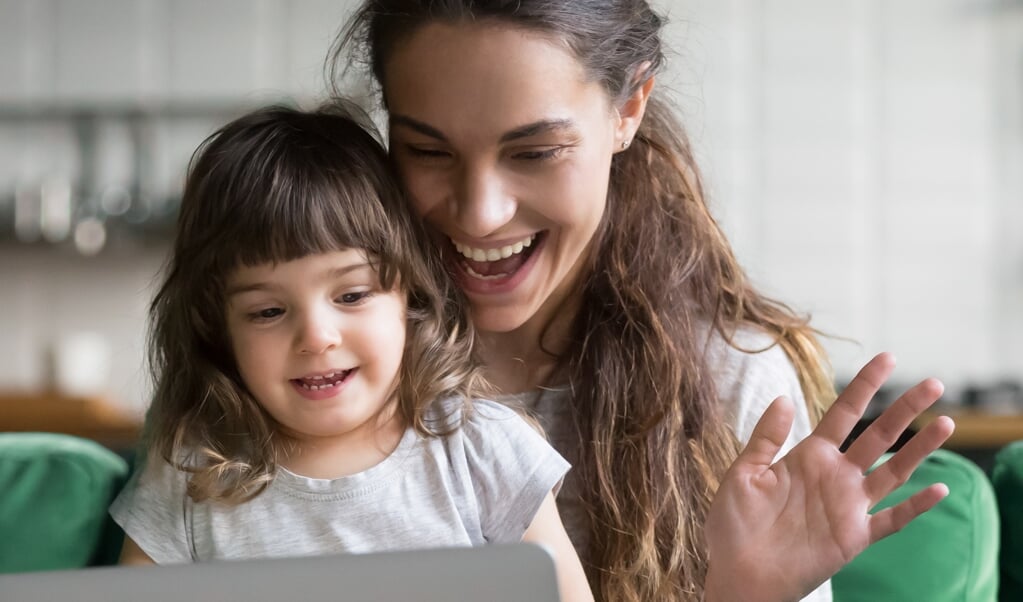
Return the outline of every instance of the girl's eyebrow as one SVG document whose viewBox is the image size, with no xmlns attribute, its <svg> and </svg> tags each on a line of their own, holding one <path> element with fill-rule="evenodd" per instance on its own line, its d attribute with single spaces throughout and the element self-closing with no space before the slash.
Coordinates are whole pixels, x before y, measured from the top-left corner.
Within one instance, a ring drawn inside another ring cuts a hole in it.
<svg viewBox="0 0 1023 602">
<path fill-rule="evenodd" d="M 238 295 L 251 292 L 268 291 L 273 291 L 280 290 L 282 287 L 275 283 L 263 281 L 256 281 L 252 282 L 244 282 L 230 286 L 226 291 L 226 296 L 229 298 Z M 361 261 L 347 265 L 330 268 L 322 273 L 319 278 L 321 280 L 331 280 L 339 278 L 351 272 L 367 267 L 372 268 L 373 264 L 368 261 Z"/>
<path fill-rule="evenodd" d="M 503 143 L 544 133 L 555 132 L 573 132 L 577 130 L 573 121 L 569 119 L 552 118 L 541 120 L 512 129 L 501 136 L 500 142 Z M 442 142 L 449 142 L 444 134 L 432 126 L 407 116 L 399 114 L 392 114 L 390 120 L 392 125 L 404 126 L 426 136 L 437 139 Z"/>
</svg>

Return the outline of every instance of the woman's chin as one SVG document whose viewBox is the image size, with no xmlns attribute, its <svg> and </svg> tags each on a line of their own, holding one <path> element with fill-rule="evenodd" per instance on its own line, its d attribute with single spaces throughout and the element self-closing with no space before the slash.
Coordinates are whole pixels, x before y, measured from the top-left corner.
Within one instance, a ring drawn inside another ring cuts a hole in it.
<svg viewBox="0 0 1023 602">
<path fill-rule="evenodd" d="M 473 303 L 470 313 L 473 324 L 480 333 L 507 333 L 515 331 L 524 325 L 535 312 L 529 308 L 518 305 L 507 305 L 497 306 L 478 304 Z"/>
</svg>

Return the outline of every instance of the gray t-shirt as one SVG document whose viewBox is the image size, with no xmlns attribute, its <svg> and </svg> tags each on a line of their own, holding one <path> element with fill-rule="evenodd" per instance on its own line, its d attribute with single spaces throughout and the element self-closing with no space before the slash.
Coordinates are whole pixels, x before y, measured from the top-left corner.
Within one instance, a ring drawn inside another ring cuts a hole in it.
<svg viewBox="0 0 1023 602">
<path fill-rule="evenodd" d="M 770 403 L 778 396 L 785 395 L 794 403 L 796 411 L 790 434 L 779 455 L 783 455 L 812 431 L 803 391 L 794 367 L 781 346 L 769 347 L 773 341 L 769 335 L 752 327 L 738 331 L 734 338 L 735 344 L 744 349 L 762 352 L 749 353 L 736 349 L 715 333 L 709 339 L 705 352 L 713 376 L 720 402 L 738 440 L 744 444 L 748 441 L 757 422 Z M 573 464 L 577 463 L 579 439 L 575 432 L 567 398 L 568 388 L 551 388 L 539 395 L 531 393 L 501 397 L 508 403 L 523 404 L 536 412 L 553 445 Z M 580 495 L 579 475 L 573 471 L 567 475 L 557 499 L 559 510 L 567 532 L 581 557 L 585 558 L 590 542 L 587 514 Z M 803 601 L 831 602 L 830 582 L 826 582 Z"/>
<path fill-rule="evenodd" d="M 211 503 L 194 503 L 185 493 L 186 475 L 161 459 L 150 460 L 134 477 L 109 509 L 116 522 L 157 563 L 368 552 L 437 547 L 467 546 L 520 541 L 545 496 L 557 487 L 570 466 L 539 434 L 513 410 L 495 402 L 478 400 L 464 425 L 448 437 L 424 438 L 411 429 L 404 434 L 396 449 L 381 463 L 361 473 L 332 480 L 307 478 L 281 469 L 264 492 L 249 502 L 234 506 Z M 458 418 L 443 401 L 436 417 Z"/>
</svg>

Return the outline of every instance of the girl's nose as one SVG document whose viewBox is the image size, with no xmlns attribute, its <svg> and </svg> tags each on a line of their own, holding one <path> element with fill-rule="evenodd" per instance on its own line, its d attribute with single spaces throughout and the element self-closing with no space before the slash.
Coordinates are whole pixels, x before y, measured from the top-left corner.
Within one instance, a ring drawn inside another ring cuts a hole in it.
<svg viewBox="0 0 1023 602">
<path fill-rule="evenodd" d="M 508 192 L 506 184 L 495 170 L 481 167 L 467 167 L 462 170 L 460 185 L 456 189 L 452 207 L 456 223 L 467 236 L 482 239 L 498 231 L 514 217 L 517 209 L 517 203 L 512 195 Z"/>
<path fill-rule="evenodd" d="M 340 328 L 333 321 L 321 316 L 308 316 L 298 333 L 297 346 L 299 353 L 308 354 L 322 354 L 339 346 L 342 340 Z"/>
</svg>

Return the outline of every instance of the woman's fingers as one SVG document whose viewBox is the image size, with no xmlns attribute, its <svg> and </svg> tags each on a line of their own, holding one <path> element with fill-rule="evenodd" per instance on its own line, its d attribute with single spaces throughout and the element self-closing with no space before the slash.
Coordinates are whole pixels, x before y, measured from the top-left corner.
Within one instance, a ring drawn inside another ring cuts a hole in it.
<svg viewBox="0 0 1023 602">
<path fill-rule="evenodd" d="M 887 451 L 918 416 L 940 398 L 944 390 L 942 383 L 934 378 L 925 380 L 908 390 L 901 396 L 863 431 L 850 446 L 846 453 L 847 458 L 866 472 L 883 453 Z"/>
<path fill-rule="evenodd" d="M 757 423 L 746 446 L 735 462 L 758 466 L 765 469 L 771 466 L 776 456 L 787 439 L 791 428 L 794 416 L 793 402 L 785 397 L 778 397 L 769 406 Z"/>
<path fill-rule="evenodd" d="M 894 369 L 895 361 L 891 353 L 881 353 L 866 364 L 849 384 L 825 414 L 813 434 L 824 438 L 837 448 L 841 445 L 863 414 L 869 402 Z"/>
<path fill-rule="evenodd" d="M 900 530 L 916 517 L 929 510 L 948 494 L 948 487 L 942 483 L 937 483 L 918 492 L 906 500 L 896 505 L 878 512 L 871 516 L 869 520 L 870 538 L 871 544 Z"/>
<path fill-rule="evenodd" d="M 918 465 L 932 452 L 942 445 L 954 431 L 954 422 L 948 417 L 942 416 L 935 419 L 920 431 L 886 462 L 865 477 L 865 487 L 871 506 L 876 504 L 899 486 L 906 482 Z"/>
</svg>

